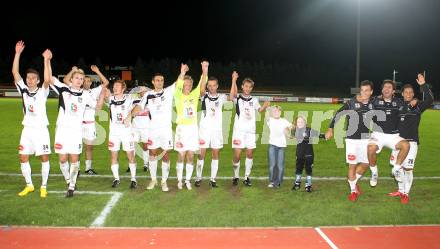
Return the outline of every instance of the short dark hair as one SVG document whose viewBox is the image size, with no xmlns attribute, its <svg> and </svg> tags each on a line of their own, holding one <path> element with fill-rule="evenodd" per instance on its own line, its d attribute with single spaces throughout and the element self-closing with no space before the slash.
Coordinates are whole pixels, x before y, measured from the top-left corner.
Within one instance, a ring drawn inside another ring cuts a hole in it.
<svg viewBox="0 0 440 249">
<path fill-rule="evenodd" d="M 402 93 L 405 89 L 410 88 L 414 91 L 414 89 L 412 85 L 410 84 L 405 84 L 402 88 Z"/>
<path fill-rule="evenodd" d="M 30 68 L 26 70 L 25 75 L 30 74 L 28 73 L 35 74 L 36 74 L 38 78 L 39 79 L 40 79 L 39 72 L 36 70 L 32 68 Z"/>
<path fill-rule="evenodd" d="M 396 90 L 396 85 L 394 81 L 389 79 L 385 79 L 382 84 L 381 86 L 382 90 L 385 84 L 391 84 L 393 88 L 393 90 Z"/>
<path fill-rule="evenodd" d="M 218 79 L 216 77 L 210 76 L 208 79 L 208 81 L 215 81 L 218 85 Z"/>
<path fill-rule="evenodd" d="M 360 87 L 365 86 L 370 86 L 371 91 L 372 90 L 374 89 L 374 85 L 372 81 L 368 80 L 365 80 L 361 82 Z"/>
<path fill-rule="evenodd" d="M 152 81 L 156 78 L 154 77 L 160 76 L 164 78 L 163 74 L 159 73 L 155 73 L 152 77 Z"/>
</svg>

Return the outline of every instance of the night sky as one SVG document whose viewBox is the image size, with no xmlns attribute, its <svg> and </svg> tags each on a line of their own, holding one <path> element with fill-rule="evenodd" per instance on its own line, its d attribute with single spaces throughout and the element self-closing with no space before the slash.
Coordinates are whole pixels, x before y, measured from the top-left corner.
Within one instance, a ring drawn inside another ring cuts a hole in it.
<svg viewBox="0 0 440 249">
<path fill-rule="evenodd" d="M 205 58 L 225 62 L 241 59 L 246 60 L 315 65 L 328 65 L 351 68 L 355 68 L 357 0 L 306 0 L 200 1 L 146 1 L 147 8 L 129 1 L 122 1 L 117 5 L 107 7 L 105 11 L 89 2 L 75 1 L 68 9 L 57 6 L 36 2 L 29 4 L 16 1 L 16 8 L 3 8 L 0 17 L 2 25 L 1 52 L 0 57 L 9 60 L 13 57 L 15 41 L 22 39 L 26 44 L 24 58 L 38 55 L 47 47 L 52 49 L 55 57 L 62 57 L 73 64 L 81 57 L 93 59 L 99 56 L 105 64 L 120 65 L 133 64 L 138 55 L 145 60 L 171 57 L 181 60 Z M 397 78 L 407 81 L 414 80 L 417 72 L 426 70 L 428 79 L 434 82 L 440 82 L 440 0 L 361 0 L 361 79 L 379 80 L 392 77 L 393 68 L 400 72 Z"/>
</svg>

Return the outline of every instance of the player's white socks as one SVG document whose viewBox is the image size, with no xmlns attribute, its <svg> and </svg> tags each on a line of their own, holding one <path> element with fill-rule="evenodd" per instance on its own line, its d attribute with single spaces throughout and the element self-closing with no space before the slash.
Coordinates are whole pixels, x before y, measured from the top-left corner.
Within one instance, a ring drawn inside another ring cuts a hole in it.
<svg viewBox="0 0 440 249">
<path fill-rule="evenodd" d="M 176 166 L 177 176 L 178 182 L 182 182 L 183 174 L 183 162 L 181 163 L 178 162 Z"/>
<path fill-rule="evenodd" d="M 115 180 L 120 180 L 119 175 L 119 164 L 115 164 L 111 165 L 111 170 L 113 174 Z"/>
<path fill-rule="evenodd" d="M 191 163 L 190 165 L 190 163 L 186 163 L 186 177 L 185 182 L 189 182 L 191 179 L 194 167 L 195 166 Z"/>
<path fill-rule="evenodd" d="M 377 165 L 373 166 L 371 166 L 369 167 L 371 171 L 372 175 L 377 175 L 378 173 Z"/>
<path fill-rule="evenodd" d="M 169 174 L 170 168 L 170 164 L 171 163 L 167 162 L 162 161 L 162 166 L 161 164 L 162 172 L 162 183 L 167 181 Z"/>
<path fill-rule="evenodd" d="M 405 189 L 405 186 L 406 176 L 404 175 L 405 178 L 404 181 L 400 181 L 396 182 L 398 183 L 398 192 L 403 193 L 404 193 Z"/>
<path fill-rule="evenodd" d="M 47 185 L 48 178 L 50 169 L 50 165 L 49 161 L 45 162 L 42 162 L 41 175 L 42 173 L 42 182 L 41 187 L 46 187 Z"/>
<path fill-rule="evenodd" d="M 22 174 L 24 177 L 27 185 L 29 186 L 33 186 L 32 180 L 31 177 L 31 168 L 29 162 L 25 162 L 27 163 L 21 163 L 21 168 Z"/>
<path fill-rule="evenodd" d="M 152 181 L 157 180 L 157 168 L 158 162 L 155 158 L 155 160 L 150 160 L 149 163 L 149 168 L 151 179 L 154 180 Z"/>
<path fill-rule="evenodd" d="M 312 176 L 308 175 L 306 177 L 306 186 L 311 186 L 312 184 Z"/>
<path fill-rule="evenodd" d="M 404 185 L 404 192 L 402 193 L 409 194 L 412 185 L 413 179 L 413 171 L 411 170 L 409 171 L 405 171 L 404 173 L 404 177 L 403 181 Z"/>
<path fill-rule="evenodd" d="M 70 174 L 69 163 L 67 160 L 65 163 L 61 163 L 60 161 L 60 169 L 62 173 L 67 184 L 69 184 L 70 180 Z"/>
<path fill-rule="evenodd" d="M 143 151 L 142 154 L 143 159 L 144 163 L 144 167 L 146 165 L 148 165 L 149 161 L 149 151 L 147 150 L 145 151 Z"/>
<path fill-rule="evenodd" d="M 356 192 L 356 180 L 350 181 L 352 180 L 348 180 L 348 181 L 350 188 L 350 189 L 352 193 L 355 192 Z"/>
<path fill-rule="evenodd" d="M 196 180 L 200 180 L 202 179 L 202 175 L 204 163 L 204 160 L 197 160 L 196 175 Z"/>
<path fill-rule="evenodd" d="M 92 169 L 92 160 L 85 160 L 85 171 Z"/>
<path fill-rule="evenodd" d="M 211 162 L 211 181 L 215 181 L 217 174 L 218 170 L 218 166 L 219 162 L 218 160 L 214 160 L 214 158 Z"/>
<path fill-rule="evenodd" d="M 356 173 L 356 178 L 355 183 L 356 183 L 361 179 L 363 175 Z"/>
<path fill-rule="evenodd" d="M 76 183 L 77 178 L 79 169 L 79 162 L 74 162 L 76 163 L 71 163 L 70 172 L 70 180 L 69 189 L 74 190 Z"/>
<path fill-rule="evenodd" d="M 129 163 L 129 167 L 131 176 L 131 181 L 136 181 L 136 163 Z"/>
<path fill-rule="evenodd" d="M 245 165 L 245 178 L 249 177 L 250 176 L 253 163 L 253 159 L 246 158 Z"/>
<path fill-rule="evenodd" d="M 239 178 L 239 177 L 240 161 L 239 161 L 236 163 L 233 162 L 233 166 L 234 178 Z"/>
</svg>

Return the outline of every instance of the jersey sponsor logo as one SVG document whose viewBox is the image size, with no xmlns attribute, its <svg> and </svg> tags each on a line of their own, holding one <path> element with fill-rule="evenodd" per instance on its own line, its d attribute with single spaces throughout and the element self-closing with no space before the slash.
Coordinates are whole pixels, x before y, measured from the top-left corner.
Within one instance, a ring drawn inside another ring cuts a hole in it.
<svg viewBox="0 0 440 249">
<path fill-rule="evenodd" d="M 356 156 L 354 154 L 350 154 L 347 156 L 348 160 L 352 161 L 356 159 Z"/>
<path fill-rule="evenodd" d="M 76 104 L 72 103 L 71 104 L 71 111 L 73 112 L 77 112 L 78 108 Z"/>
<path fill-rule="evenodd" d="M 54 148 L 55 146 L 55 149 L 59 150 L 63 148 L 62 144 L 58 143 L 55 143 Z"/>
<path fill-rule="evenodd" d="M 234 145 L 240 145 L 241 144 L 241 140 L 237 139 L 234 139 L 233 142 Z"/>
<path fill-rule="evenodd" d="M 18 147 L 18 150 L 21 151 L 24 149 L 24 146 L 20 144 Z"/>
<path fill-rule="evenodd" d="M 204 145 L 206 143 L 203 139 L 199 139 L 199 143 L 200 145 Z"/>
</svg>

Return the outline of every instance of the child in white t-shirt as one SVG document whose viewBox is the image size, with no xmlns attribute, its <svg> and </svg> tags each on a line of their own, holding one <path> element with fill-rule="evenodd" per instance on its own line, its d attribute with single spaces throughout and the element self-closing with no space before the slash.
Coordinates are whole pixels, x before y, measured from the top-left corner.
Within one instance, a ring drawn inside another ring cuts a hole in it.
<svg viewBox="0 0 440 249">
<path fill-rule="evenodd" d="M 287 145 L 286 136 L 292 128 L 292 124 L 285 119 L 280 117 L 281 116 L 282 108 L 276 105 L 269 109 L 270 116 L 267 120 L 268 127 L 270 132 L 269 139 L 268 156 L 269 162 L 269 188 L 280 187 L 283 179 L 284 169 L 284 159 L 285 149 Z"/>
</svg>

